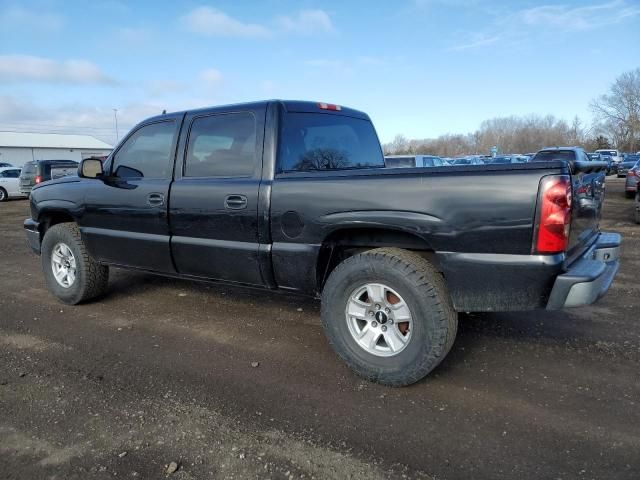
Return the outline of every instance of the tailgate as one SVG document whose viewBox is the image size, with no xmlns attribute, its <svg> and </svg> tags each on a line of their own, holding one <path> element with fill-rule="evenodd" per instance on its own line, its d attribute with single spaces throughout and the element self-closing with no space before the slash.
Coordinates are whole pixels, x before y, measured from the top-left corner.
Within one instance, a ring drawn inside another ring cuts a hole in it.
<svg viewBox="0 0 640 480">
<path fill-rule="evenodd" d="M 605 171 L 593 167 L 593 161 L 589 167 L 583 166 L 577 161 L 573 168 L 572 181 L 572 193 L 573 197 L 571 223 L 567 258 L 572 259 L 581 254 L 594 240 L 598 231 L 605 191 Z"/>
</svg>

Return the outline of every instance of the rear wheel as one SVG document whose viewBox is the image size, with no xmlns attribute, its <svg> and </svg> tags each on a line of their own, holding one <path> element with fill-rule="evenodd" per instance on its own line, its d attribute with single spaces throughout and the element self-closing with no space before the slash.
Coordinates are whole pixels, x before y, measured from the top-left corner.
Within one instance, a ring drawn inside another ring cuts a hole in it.
<svg viewBox="0 0 640 480">
<path fill-rule="evenodd" d="M 45 279 L 50 291 L 63 302 L 69 304 L 75 304 L 92 299 L 102 294 L 106 291 L 108 283 L 108 267 L 98 263 L 89 255 L 82 241 L 79 229 L 74 223 L 62 223 L 53 226 L 47 230 L 42 243 L 42 262 Z"/>
<path fill-rule="evenodd" d="M 0 187 L 0 202 L 3 202 L 8 200 L 8 195 L 7 191 L 4 188 Z"/>
<path fill-rule="evenodd" d="M 371 381 L 393 386 L 409 385 L 422 379 L 442 361 L 453 345 L 457 329 L 457 318 L 441 275 L 423 257 L 411 252 L 394 248 L 384 248 L 367 251 L 349 258 L 336 267 L 327 281 L 322 296 L 322 319 L 324 328 L 330 343 L 338 355 L 358 374 Z"/>
</svg>

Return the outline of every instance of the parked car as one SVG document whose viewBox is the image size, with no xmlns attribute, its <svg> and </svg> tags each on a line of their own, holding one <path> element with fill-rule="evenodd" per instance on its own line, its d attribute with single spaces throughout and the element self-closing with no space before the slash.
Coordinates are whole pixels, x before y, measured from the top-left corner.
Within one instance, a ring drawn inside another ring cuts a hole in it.
<svg viewBox="0 0 640 480">
<path fill-rule="evenodd" d="M 486 163 L 479 157 L 474 157 L 468 157 L 454 158 L 449 164 L 452 166 L 460 166 L 479 165 L 483 165 Z"/>
<path fill-rule="evenodd" d="M 617 174 L 618 167 L 618 163 L 614 163 L 612 157 L 608 155 L 601 154 L 601 159 L 608 164 L 608 168 L 607 175 L 610 175 Z"/>
<path fill-rule="evenodd" d="M 618 163 L 617 176 L 618 178 L 626 176 L 628 171 L 635 166 L 639 159 L 640 161 L 640 156 L 630 154 L 625 156 L 625 160 L 619 164 Z"/>
<path fill-rule="evenodd" d="M 485 163 L 490 164 L 496 164 L 525 163 L 525 157 L 519 156 L 496 156 L 485 161 Z"/>
<path fill-rule="evenodd" d="M 617 172 L 617 167 L 623 160 L 621 153 L 616 149 L 599 149 L 594 152 L 602 154 L 600 155 L 611 157 L 612 164 L 612 168 Z"/>
<path fill-rule="evenodd" d="M 20 168 L 14 167 L 0 167 L 0 202 L 6 201 L 10 198 L 25 196 L 20 191 L 19 186 Z"/>
<path fill-rule="evenodd" d="M 27 162 L 23 167 L 20 177 L 20 192 L 28 196 L 34 186 L 45 181 L 51 180 L 51 166 L 75 169 L 74 172 L 77 171 L 78 163 L 72 160 L 39 160 Z"/>
<path fill-rule="evenodd" d="M 592 160 L 582 148 L 578 147 L 547 147 L 537 152 L 531 160 L 531 162 L 552 161 L 565 161 L 571 164 L 578 162 L 583 162 L 583 167 L 585 170 L 589 168 L 589 165 L 593 165 L 593 167 L 602 171 L 606 170 L 607 166 L 605 161 L 599 161 Z"/>
<path fill-rule="evenodd" d="M 634 198 L 638 189 L 638 186 L 640 182 L 640 156 L 638 156 L 638 160 L 636 161 L 635 165 L 631 167 L 628 171 L 626 175 L 625 186 L 625 193 L 628 198 Z"/>
<path fill-rule="evenodd" d="M 130 131 L 104 163 L 94 159 L 82 160 L 77 177 L 65 177 L 36 185 L 31 192 L 31 216 L 24 224 L 31 249 L 42 255 L 43 274 L 50 291 L 66 304 L 79 304 L 106 292 L 110 264 L 169 276 L 223 282 L 321 297 L 321 319 L 330 344 L 352 369 L 365 378 L 389 385 L 408 385 L 421 379 L 440 363 L 452 347 L 457 329 L 457 312 L 557 309 L 593 303 L 607 291 L 619 267 L 620 235 L 598 230 L 604 191 L 604 173 L 592 162 L 555 161 L 433 169 L 387 168 L 373 125 L 365 113 L 332 104 L 294 101 L 266 101 L 165 114 L 145 120 Z"/>
<path fill-rule="evenodd" d="M 606 175 L 610 175 L 612 172 L 612 160 L 610 156 L 605 156 L 595 152 L 590 152 L 592 153 L 587 153 L 589 160 L 593 161 L 602 162 L 606 162 L 607 164 Z"/>
<path fill-rule="evenodd" d="M 7 167 L 13 167 L 13 165 L 9 163 L 4 162 L 0 162 L 0 168 Z"/>
<path fill-rule="evenodd" d="M 439 167 L 446 166 L 445 162 L 440 157 L 429 155 L 390 155 L 385 157 L 385 164 L 387 168 L 412 167 Z"/>
</svg>

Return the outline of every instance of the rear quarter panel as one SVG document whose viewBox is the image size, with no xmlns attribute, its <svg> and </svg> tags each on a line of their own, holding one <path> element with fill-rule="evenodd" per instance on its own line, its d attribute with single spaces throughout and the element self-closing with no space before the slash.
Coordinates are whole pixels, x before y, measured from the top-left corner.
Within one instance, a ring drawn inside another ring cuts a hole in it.
<svg viewBox="0 0 640 480">
<path fill-rule="evenodd" d="M 435 252 L 444 253 L 448 252 L 527 255 L 531 254 L 534 217 L 539 183 L 542 175 L 561 172 L 558 168 L 510 165 L 506 166 L 475 166 L 459 168 L 401 169 L 349 172 L 319 172 L 304 174 L 285 174 L 277 177 L 273 185 L 271 209 L 271 227 L 274 269 L 277 284 L 286 288 L 309 291 L 315 288 L 317 253 L 323 241 L 334 231 L 344 228 L 381 228 L 398 230 L 418 236 Z M 300 218 L 299 234 L 292 236 L 287 224 L 291 218 Z"/>
</svg>

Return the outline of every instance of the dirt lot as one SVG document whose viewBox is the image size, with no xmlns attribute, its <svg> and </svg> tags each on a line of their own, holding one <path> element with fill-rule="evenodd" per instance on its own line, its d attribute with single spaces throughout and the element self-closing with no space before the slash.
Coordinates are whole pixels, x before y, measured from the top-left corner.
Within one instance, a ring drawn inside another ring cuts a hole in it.
<svg viewBox="0 0 640 480">
<path fill-rule="evenodd" d="M 501 478 L 537 479 L 548 478 L 640 478 L 640 227 L 632 223 L 632 201 L 623 198 L 621 181 L 611 178 L 602 227 L 624 234 L 622 268 L 610 293 L 595 306 L 554 313 L 539 312 L 462 316 L 458 338 L 449 357 L 429 378 L 410 388 L 392 389 L 370 384 L 354 376 L 330 351 L 320 328 L 318 305 L 311 300 L 160 278 L 112 269 L 109 295 L 96 303 L 75 307 L 60 305 L 45 289 L 38 257 L 29 253 L 21 225 L 29 210 L 25 200 L 0 205 L 0 479 L 165 478 L 166 466 L 175 461 L 179 469 L 168 478 L 438 478 L 446 479 Z"/>
</svg>

